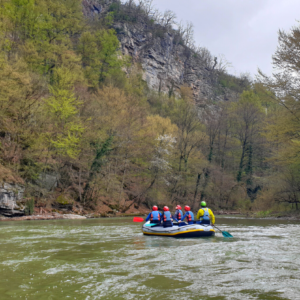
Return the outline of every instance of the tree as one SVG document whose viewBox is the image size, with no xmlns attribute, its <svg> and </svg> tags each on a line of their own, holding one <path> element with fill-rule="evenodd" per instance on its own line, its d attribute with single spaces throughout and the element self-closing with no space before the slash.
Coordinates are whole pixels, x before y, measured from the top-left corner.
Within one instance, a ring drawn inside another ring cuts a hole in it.
<svg viewBox="0 0 300 300">
<path fill-rule="evenodd" d="M 241 96 L 240 100 L 236 103 L 232 103 L 232 108 L 234 115 L 234 130 L 236 137 L 239 141 L 241 146 L 241 153 L 237 176 L 237 180 L 238 182 L 242 180 L 243 172 L 246 172 L 251 178 L 252 172 L 253 148 L 257 140 L 260 133 L 261 118 L 263 113 L 261 105 L 258 97 L 251 91 L 245 91 Z"/>
<path fill-rule="evenodd" d="M 76 81 L 81 79 L 79 74 L 73 70 L 64 67 L 54 69 L 54 83 L 49 88 L 51 95 L 45 102 L 45 113 L 51 122 L 51 129 L 45 135 L 45 140 L 48 144 L 49 149 L 53 150 L 55 154 L 60 155 L 63 157 L 76 158 L 79 153 L 79 142 L 84 131 L 84 127 L 79 116 L 79 108 L 82 103 L 74 94 L 73 88 Z"/>
<path fill-rule="evenodd" d="M 177 101 L 173 114 L 172 120 L 178 127 L 178 140 L 177 145 L 179 152 L 179 171 L 183 170 L 187 171 L 189 157 L 193 151 L 196 151 L 205 138 L 205 134 L 203 132 L 203 126 L 201 122 L 197 111 L 192 103 L 192 96 L 190 88 L 186 87 L 181 87 L 181 100 Z M 182 163 L 185 163 L 183 168 Z"/>
<path fill-rule="evenodd" d="M 207 70 L 211 70 L 213 67 L 213 58 L 210 52 L 207 48 L 198 46 L 195 50 L 197 55 L 200 59 L 203 65 Z"/>
<path fill-rule="evenodd" d="M 186 22 L 185 26 L 181 21 L 178 25 L 178 32 L 184 42 L 187 47 L 192 47 L 194 44 L 194 27 L 192 23 L 190 22 Z"/>
<path fill-rule="evenodd" d="M 175 24 L 176 16 L 176 15 L 173 11 L 169 10 L 166 10 L 163 15 L 162 17 L 161 24 L 163 26 L 168 28 Z"/>
<path fill-rule="evenodd" d="M 37 122 L 35 115 L 41 112 L 40 108 L 42 101 L 41 99 L 47 92 L 44 81 L 34 74 L 28 71 L 28 65 L 21 59 L 9 63 L 0 57 L 0 133 L 1 161 L 5 164 L 11 164 L 15 172 L 21 172 L 24 177 L 28 179 L 32 177 L 36 176 L 36 172 L 35 167 L 31 168 L 31 164 L 34 152 L 34 148 L 37 142 L 37 135 L 40 123 Z"/>
<path fill-rule="evenodd" d="M 153 13 L 154 9 L 153 4 L 153 0 L 139 0 L 139 5 L 141 6 L 147 17 L 151 17 L 151 16 Z"/>
<path fill-rule="evenodd" d="M 300 67 L 300 58 L 299 54 L 300 44 L 300 27 L 293 27 L 290 32 L 279 31 L 279 35 L 278 39 L 279 45 L 273 57 L 273 64 L 276 70 L 271 77 L 266 76 L 260 71 L 260 75 L 259 79 L 267 88 L 272 93 L 268 96 L 280 108 L 274 115 L 269 127 L 270 133 L 268 136 L 270 140 L 277 143 L 279 148 L 276 155 L 278 163 L 285 164 L 300 163 L 299 151 L 298 151 L 300 140 L 299 132 L 300 126 L 300 79 L 299 75 Z"/>
<path fill-rule="evenodd" d="M 68 50 L 72 44 L 72 37 L 81 31 L 83 24 L 81 3 L 77 0 L 68 0 L 64 1 L 56 0 L 42 0 L 37 2 L 36 0 L 12 0 L 4 2 L 4 9 L 0 12 L 6 21 L 3 29 L 5 37 L 7 41 L 9 55 L 16 54 L 21 54 L 30 67 L 32 71 L 37 71 L 43 74 L 51 75 L 54 67 L 61 64 L 61 58 Z"/>
<path fill-rule="evenodd" d="M 100 84 L 102 84 L 108 76 L 121 72 L 121 68 L 129 63 L 128 59 L 120 54 L 117 50 L 119 47 L 119 42 L 113 29 L 107 30 L 104 29 L 93 33 L 89 32 L 84 32 L 81 36 L 79 42 L 78 49 L 78 53 L 82 56 L 82 60 L 85 71 L 85 75 L 88 79 L 89 83 L 92 87 L 96 87 Z"/>
</svg>

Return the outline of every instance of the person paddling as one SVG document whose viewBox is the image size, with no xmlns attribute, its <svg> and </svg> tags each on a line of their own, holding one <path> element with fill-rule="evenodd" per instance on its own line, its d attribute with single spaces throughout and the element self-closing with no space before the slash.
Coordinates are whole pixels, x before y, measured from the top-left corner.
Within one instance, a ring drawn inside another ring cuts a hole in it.
<svg viewBox="0 0 300 300">
<path fill-rule="evenodd" d="M 210 209 L 206 207 L 206 202 L 204 201 L 201 202 L 201 207 L 198 212 L 196 218 L 197 220 L 201 220 L 196 222 L 199 224 L 210 224 L 214 225 L 215 223 L 215 217 L 213 213 Z"/>
<path fill-rule="evenodd" d="M 185 206 L 184 209 L 186 213 L 185 214 L 181 219 L 181 221 L 184 221 L 185 217 L 186 218 L 189 225 L 192 224 L 194 224 L 194 216 L 193 212 L 190 211 L 190 207 L 189 206 Z M 183 225 L 181 224 L 180 224 L 181 226 Z"/>
<path fill-rule="evenodd" d="M 162 217 L 163 221 L 163 227 L 172 227 L 173 225 L 171 218 L 172 217 L 168 207 L 166 206 L 164 206 L 163 211 Z"/>
<path fill-rule="evenodd" d="M 182 209 L 180 205 L 177 205 L 176 208 L 176 210 L 173 216 L 173 219 L 178 222 L 179 221 L 180 221 L 182 216 L 183 216 L 182 210 L 180 209 Z"/>
<path fill-rule="evenodd" d="M 156 224 L 160 224 L 162 219 L 162 215 L 158 210 L 158 208 L 155 204 L 152 209 L 152 212 L 148 214 L 147 219 L 146 217 L 146 221 L 149 221 L 150 218 L 150 223 Z"/>
</svg>

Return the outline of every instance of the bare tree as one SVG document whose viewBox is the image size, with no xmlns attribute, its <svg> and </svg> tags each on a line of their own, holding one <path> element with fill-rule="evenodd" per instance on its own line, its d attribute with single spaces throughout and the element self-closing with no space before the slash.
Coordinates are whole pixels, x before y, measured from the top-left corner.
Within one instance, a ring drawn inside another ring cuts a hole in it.
<svg viewBox="0 0 300 300">
<path fill-rule="evenodd" d="M 164 13 L 163 17 L 162 18 L 162 25 L 168 27 L 169 27 L 175 24 L 176 16 L 176 15 L 173 11 L 169 10 L 166 10 Z"/>
<path fill-rule="evenodd" d="M 174 121 L 179 128 L 177 145 L 179 152 L 179 171 L 187 171 L 188 165 L 188 161 L 191 153 L 197 150 L 205 138 L 205 134 L 203 131 L 203 126 L 199 118 L 198 112 L 195 108 L 191 100 L 193 96 L 190 87 L 183 86 L 180 91 L 183 101 L 178 104 L 177 112 L 174 116 Z M 184 164 L 184 168 L 182 168 L 182 161 Z"/>
<path fill-rule="evenodd" d="M 186 25 L 185 35 L 184 39 L 185 43 L 188 47 L 192 46 L 194 43 L 194 26 L 191 22 L 187 22 Z"/>
<path fill-rule="evenodd" d="M 143 10 L 145 12 L 146 16 L 150 17 L 153 13 L 154 11 L 153 0 L 139 0 L 139 5 Z"/>
<path fill-rule="evenodd" d="M 194 40 L 193 36 L 194 34 L 194 27 L 192 23 L 190 22 L 186 22 L 186 24 L 183 24 L 182 21 L 181 22 L 177 24 L 178 28 L 178 32 L 186 46 L 191 47 L 194 45 Z"/>
<path fill-rule="evenodd" d="M 213 68 L 212 67 L 213 58 L 210 52 L 207 48 L 198 46 L 200 47 L 196 47 L 195 51 L 198 56 L 202 62 L 205 68 L 209 70 Z"/>
<path fill-rule="evenodd" d="M 237 177 L 237 182 L 241 181 L 243 172 L 249 173 L 250 178 L 251 177 L 252 171 L 253 157 L 253 153 L 255 145 L 259 140 L 261 129 L 262 109 L 258 97 L 252 91 L 244 92 L 241 98 L 236 104 L 234 108 L 234 112 L 233 116 L 235 124 L 235 134 L 237 138 L 240 142 L 242 150 L 240 160 L 238 172 Z"/>
<path fill-rule="evenodd" d="M 160 24 L 162 18 L 162 14 L 161 13 L 158 9 L 154 9 L 156 10 L 153 10 L 151 14 L 151 18 L 153 19 L 155 23 Z"/>
<path fill-rule="evenodd" d="M 135 4 L 134 0 L 129 0 L 124 4 L 130 9 L 131 9 L 134 4 L 135 6 Z"/>
<path fill-rule="evenodd" d="M 185 34 L 185 27 L 183 23 L 182 22 L 181 20 L 179 24 L 178 22 L 177 25 L 178 29 L 177 29 L 180 36 L 183 37 Z"/>
<path fill-rule="evenodd" d="M 206 129 L 207 135 L 209 139 L 209 149 L 208 160 L 211 164 L 212 160 L 215 146 L 218 135 L 219 131 L 220 133 L 221 120 L 219 116 L 220 115 L 216 115 L 210 114 L 209 118 L 207 120 Z"/>
<path fill-rule="evenodd" d="M 222 54 L 217 58 L 215 58 L 216 65 L 215 66 L 216 69 L 221 72 L 225 72 L 230 68 L 232 67 L 232 64 L 227 60 L 223 54 Z"/>
</svg>

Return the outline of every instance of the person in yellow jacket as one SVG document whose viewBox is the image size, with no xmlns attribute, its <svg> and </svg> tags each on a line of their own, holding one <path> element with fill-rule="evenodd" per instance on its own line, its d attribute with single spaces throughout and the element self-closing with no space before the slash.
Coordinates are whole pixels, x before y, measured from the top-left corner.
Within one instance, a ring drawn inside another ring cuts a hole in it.
<svg viewBox="0 0 300 300">
<path fill-rule="evenodd" d="M 213 213 L 210 209 L 206 207 L 206 202 L 204 201 L 201 202 L 201 207 L 198 212 L 196 218 L 198 220 L 200 220 L 199 224 L 210 224 L 214 225 L 215 221 L 215 217 Z"/>
</svg>

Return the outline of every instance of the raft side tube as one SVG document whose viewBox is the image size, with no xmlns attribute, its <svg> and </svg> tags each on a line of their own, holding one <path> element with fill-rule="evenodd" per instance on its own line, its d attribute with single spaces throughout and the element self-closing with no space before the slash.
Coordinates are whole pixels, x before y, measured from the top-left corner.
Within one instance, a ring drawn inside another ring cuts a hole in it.
<svg viewBox="0 0 300 300">
<path fill-rule="evenodd" d="M 176 226 L 164 228 L 163 226 L 159 226 L 149 227 L 144 224 L 142 228 L 142 231 L 144 235 L 149 235 L 169 237 L 177 237 L 175 238 L 184 237 L 205 237 L 214 236 L 215 232 L 214 228 L 210 225 L 204 225 L 196 224 L 181 226 Z M 148 221 L 146 224 L 149 223 Z"/>
</svg>

